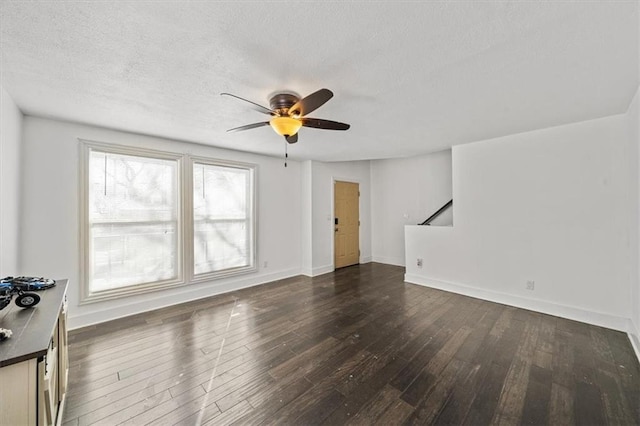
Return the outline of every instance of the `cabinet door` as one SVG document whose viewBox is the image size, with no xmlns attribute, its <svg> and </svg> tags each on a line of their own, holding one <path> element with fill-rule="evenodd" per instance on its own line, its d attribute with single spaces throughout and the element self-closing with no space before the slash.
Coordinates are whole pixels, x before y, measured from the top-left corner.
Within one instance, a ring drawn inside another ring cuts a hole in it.
<svg viewBox="0 0 640 426">
<path fill-rule="evenodd" d="M 56 424 L 56 420 L 58 412 L 58 351 L 57 347 L 53 347 L 53 338 L 52 343 L 46 356 L 38 364 L 39 385 L 38 398 L 39 425 L 43 425 L 48 426 Z"/>
<path fill-rule="evenodd" d="M 67 329 L 67 301 L 65 296 L 61 312 L 58 323 L 59 347 L 58 345 L 59 385 L 59 400 L 62 401 L 66 393 L 68 377 L 68 352 Z"/>
<path fill-rule="evenodd" d="M 0 411 L 0 425 L 31 425 L 35 426 L 37 422 L 36 415 L 37 411 L 36 407 L 37 381 L 37 359 L 30 360 L 0 368 L 0 399 L 2 407 Z"/>
</svg>

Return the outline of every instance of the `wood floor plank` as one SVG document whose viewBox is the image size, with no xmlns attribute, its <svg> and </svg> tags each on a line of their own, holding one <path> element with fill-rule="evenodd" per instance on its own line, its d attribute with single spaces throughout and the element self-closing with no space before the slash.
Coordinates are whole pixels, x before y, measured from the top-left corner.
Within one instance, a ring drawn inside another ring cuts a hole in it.
<svg viewBox="0 0 640 426">
<path fill-rule="evenodd" d="M 494 416 L 509 368 L 514 357 L 524 325 L 521 321 L 513 320 L 515 309 L 506 307 L 501 313 L 486 339 L 482 344 L 475 361 L 481 365 L 478 374 L 478 379 L 473 389 L 474 396 L 462 424 L 470 425 L 489 424 Z"/>
<path fill-rule="evenodd" d="M 208 383 L 197 386 L 208 392 L 190 400 L 168 414 L 163 414 L 165 408 L 160 405 L 148 411 L 144 416 L 154 420 L 149 424 L 178 424 L 191 421 L 197 418 L 204 422 L 223 413 L 215 401 L 242 389 L 250 393 L 252 389 L 261 389 L 274 382 L 267 376 L 265 368 L 257 368 L 236 376 L 225 377 L 225 374 L 212 378 Z M 236 394 L 228 397 L 228 402 L 233 398 L 239 405 L 247 400 L 240 398 L 235 398 Z M 182 395 L 190 391 L 185 391 L 178 395 Z"/>
<path fill-rule="evenodd" d="M 599 370 L 598 375 L 598 381 L 602 397 L 603 408 L 608 419 L 615 419 L 616 423 L 624 423 L 625 419 L 629 419 L 634 417 L 633 408 L 625 397 L 623 388 L 621 382 L 615 375 L 608 371 L 604 370 Z M 640 398 L 636 403 L 640 406 Z"/>
<path fill-rule="evenodd" d="M 491 363 L 484 377 L 482 391 L 476 394 L 465 418 L 462 424 L 471 426 L 476 425 L 485 425 L 490 423 L 495 414 L 496 408 L 509 367 L 495 363 Z"/>
<path fill-rule="evenodd" d="M 302 412 L 302 413 L 293 420 L 292 424 L 301 425 L 317 425 L 322 424 L 325 420 L 332 412 L 338 406 L 345 400 L 344 396 L 335 390 L 331 390 L 321 398 L 313 401 Z"/>
<path fill-rule="evenodd" d="M 121 423 L 136 415 L 164 402 L 170 400 L 171 396 L 167 389 L 158 393 L 154 393 L 145 397 L 141 403 L 133 403 L 126 399 L 120 399 L 116 402 L 79 417 L 79 426 L 94 425 L 92 424 L 103 425 L 112 425 Z"/>
<path fill-rule="evenodd" d="M 366 426 L 374 424 L 400 424 L 404 422 L 413 411 L 413 407 L 399 399 L 401 392 L 390 386 L 386 386 L 355 415 L 344 424 L 355 426 Z M 329 420 L 328 424 L 332 424 Z"/>
<path fill-rule="evenodd" d="M 238 424 L 258 424 L 271 417 L 276 417 L 279 410 L 308 390 L 313 386 L 305 377 L 301 376 L 291 377 L 291 380 L 278 381 L 273 388 L 268 388 L 261 392 L 252 395 L 247 399 L 254 409 L 237 420 Z"/>
<path fill-rule="evenodd" d="M 202 408 L 211 416 L 220 414 L 220 411 L 215 404 L 202 404 L 206 397 L 204 394 L 189 400 L 186 392 L 181 395 L 155 407 L 129 419 L 127 423 L 134 425 L 172 425 L 179 422 L 194 413 L 199 413 Z"/>
<path fill-rule="evenodd" d="M 441 425 L 458 425 L 462 424 L 476 396 L 477 381 L 479 380 L 479 376 L 481 364 L 466 362 L 464 370 L 459 373 L 459 377 L 455 380 L 449 388 L 448 394 L 441 406 L 439 411 L 433 417 L 433 423 Z"/>
<path fill-rule="evenodd" d="M 522 417 L 522 413 L 527 389 L 529 384 L 530 371 L 532 364 L 532 360 L 536 347 L 539 331 L 538 323 L 527 322 L 514 358 L 506 377 L 502 392 L 497 406 L 496 413 L 492 422 L 498 424 L 508 424 L 519 421 Z"/>
<path fill-rule="evenodd" d="M 202 361 L 194 360 L 185 362 L 183 359 L 178 365 L 171 358 L 167 361 L 144 364 L 138 367 L 138 371 L 131 372 L 133 377 L 129 378 L 127 372 L 120 371 L 118 375 L 121 383 L 130 382 L 137 380 L 147 380 L 149 373 L 158 377 L 157 374 L 164 375 L 172 371 L 178 370 L 181 373 L 190 368 L 194 364 L 200 364 Z M 79 370 L 78 375 L 83 384 L 88 382 L 89 386 L 82 386 L 80 380 L 70 381 L 71 388 L 69 393 L 80 392 L 86 395 L 88 387 L 95 389 L 91 384 L 103 379 L 98 378 L 101 374 L 96 377 L 85 372 L 81 374 Z M 124 355 L 127 359 L 136 357 L 136 352 L 130 352 Z M 217 339 L 218 345 L 216 348 L 216 352 L 219 347 L 219 343 L 222 339 Z M 234 345 L 234 342 L 227 344 L 227 348 Z M 197 351 L 199 351 L 196 346 L 195 354 L 198 355 Z M 209 357 L 214 358 L 217 353 Z M 113 386 L 119 386 L 117 383 Z"/>
<path fill-rule="evenodd" d="M 620 332 L 403 282 L 404 268 L 372 263 L 342 269 L 317 277 L 293 277 L 266 284 L 81 329 L 70 333 L 70 378 L 63 423 L 76 426 L 125 424 L 130 425 L 323 424 L 469 424 L 640 424 L 640 366 L 627 336 Z"/>
<path fill-rule="evenodd" d="M 461 368 L 464 362 L 454 358 L 453 356 L 472 331 L 465 326 L 457 330 L 446 342 L 442 347 L 429 361 L 424 368 L 404 391 L 401 397 L 404 401 L 415 407 L 433 388 L 437 384 L 441 382 L 445 371 L 450 364 L 454 363 L 455 368 L 451 374 L 454 376 L 459 368 Z M 450 386 L 451 382 L 447 382 L 446 386 Z"/>
<path fill-rule="evenodd" d="M 555 340 L 555 348 L 552 360 L 553 382 L 557 383 L 572 393 L 575 389 L 575 382 L 573 370 L 574 358 L 574 353 L 571 338 L 571 334 L 557 329 Z"/>
<path fill-rule="evenodd" d="M 605 424 L 605 414 L 602 403 L 601 391 L 594 385 L 579 380 L 576 384 L 575 406 L 575 420 L 577 424 L 591 424 L 598 425 Z"/>
<path fill-rule="evenodd" d="M 340 341 L 332 337 L 329 337 L 287 361 L 269 370 L 270 375 L 277 379 L 293 374 L 299 374 L 304 376 L 313 370 L 323 358 L 338 351 L 341 347 L 339 345 Z"/>
<path fill-rule="evenodd" d="M 149 424 L 158 423 L 158 420 L 170 415 L 195 399 L 202 396 L 207 392 L 201 387 L 191 389 L 189 392 L 182 393 L 177 397 L 173 397 L 163 403 L 153 406 L 154 410 L 147 409 L 140 412 L 136 411 L 126 413 L 128 420 L 122 421 L 122 416 L 112 423 L 124 426 L 135 426 Z M 105 418 L 108 421 L 112 420 L 114 416 Z M 121 416 L 125 413 L 120 412 L 115 416 Z"/>
<path fill-rule="evenodd" d="M 565 425 L 575 424 L 574 413 L 574 396 L 572 392 L 562 385 L 556 383 L 552 383 L 549 407 L 549 424 L 556 425 Z"/>
<path fill-rule="evenodd" d="M 443 319 L 442 317 L 435 321 L 430 328 L 429 333 L 432 334 L 429 338 L 422 341 L 422 347 L 410 360 L 406 367 L 392 380 L 391 385 L 404 392 L 409 388 L 432 358 L 442 349 L 453 336 L 458 336 L 455 341 L 456 349 L 462 344 L 461 335 L 455 335 L 466 316 L 471 313 L 463 309 L 462 312 L 457 314 L 451 318 Z M 411 399 L 409 400 L 405 399 L 405 401 L 411 404 L 415 403 L 415 397 L 411 395 L 417 387 L 414 387 L 409 393 L 402 397 Z M 401 352 L 400 356 L 407 358 L 405 354 Z M 464 338 L 468 335 L 465 329 Z M 419 383 L 416 385 L 423 385 Z"/>
<path fill-rule="evenodd" d="M 521 420 L 522 424 L 535 425 L 548 424 L 549 412 L 549 405 L 551 397 L 552 375 L 551 371 L 532 364 L 530 368 L 528 383 L 522 411 Z"/>
<path fill-rule="evenodd" d="M 335 408 L 331 414 L 325 420 L 326 425 L 342 424 L 346 423 L 355 415 L 364 411 L 363 406 L 371 400 L 388 385 L 390 379 L 396 375 L 405 364 L 406 366 L 407 361 L 394 355 L 392 350 L 389 353 L 381 355 L 375 355 L 368 360 L 366 364 L 379 362 L 378 366 L 385 364 L 381 368 L 367 378 L 358 378 L 356 379 L 359 386 L 350 387 L 346 389 L 343 387 L 341 393 L 346 396 L 343 404 Z M 408 405 L 399 399 L 398 400 L 401 406 Z M 353 377 L 345 378 L 344 382 L 353 380 Z"/>
<path fill-rule="evenodd" d="M 221 412 L 211 416 L 206 415 L 202 417 L 204 426 L 229 425 L 237 424 L 238 420 L 248 413 L 255 411 L 255 410 L 247 401 L 241 401 L 240 403 L 232 407 L 223 413 Z M 197 416 L 194 416 L 173 424 L 181 426 L 191 426 L 200 424 L 198 420 L 201 419 Z"/>
<path fill-rule="evenodd" d="M 438 415 L 449 397 L 454 384 L 459 376 L 464 376 L 473 368 L 468 363 L 454 358 L 441 370 L 437 376 L 433 376 L 433 381 L 427 385 L 419 400 L 412 405 L 415 407 L 414 411 L 407 421 L 406 424 L 431 424 Z M 406 401 L 407 397 L 403 394 L 402 399 Z"/>
<path fill-rule="evenodd" d="M 329 385 L 323 384 L 319 384 L 314 386 L 306 392 L 283 407 L 273 415 L 268 417 L 262 424 L 268 425 L 273 424 L 306 424 L 302 419 L 306 419 L 315 424 L 321 423 L 327 417 L 343 402 L 344 396 L 339 393 Z"/>
</svg>

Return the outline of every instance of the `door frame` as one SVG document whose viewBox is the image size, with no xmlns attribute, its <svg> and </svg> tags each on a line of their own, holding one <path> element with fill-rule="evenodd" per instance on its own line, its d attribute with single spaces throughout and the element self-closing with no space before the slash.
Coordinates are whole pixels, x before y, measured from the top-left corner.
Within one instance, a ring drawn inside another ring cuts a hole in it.
<svg viewBox="0 0 640 426">
<path fill-rule="evenodd" d="M 335 222 L 335 185 L 336 181 L 358 184 L 359 191 L 361 191 L 362 185 L 361 180 L 353 178 L 345 178 L 337 176 L 332 176 L 331 181 L 331 190 L 330 188 L 331 195 L 330 199 L 331 213 L 330 227 L 329 229 L 331 241 L 331 260 L 334 272 L 335 270 Z M 358 227 L 358 242 L 360 254 L 358 258 L 358 263 L 361 263 L 362 241 L 361 226 Z M 362 211 L 361 198 L 361 194 L 358 198 L 359 214 L 358 220 L 362 223 L 360 211 Z"/>
</svg>

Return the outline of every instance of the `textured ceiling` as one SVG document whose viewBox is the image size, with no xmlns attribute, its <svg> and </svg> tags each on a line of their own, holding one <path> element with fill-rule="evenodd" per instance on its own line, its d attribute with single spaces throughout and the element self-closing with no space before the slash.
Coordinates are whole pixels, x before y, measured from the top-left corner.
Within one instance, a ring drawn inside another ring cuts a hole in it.
<svg viewBox="0 0 640 426">
<path fill-rule="evenodd" d="M 332 161 L 397 157 L 433 152 L 458 144 L 625 112 L 638 84 L 638 5 L 637 1 L 567 2 L 464 1 L 448 2 L 132 2 L 85 1 L 43 2 L 1 1 L 0 12 L 1 83 L 25 113 L 271 155 L 282 155 L 285 142 L 268 127 L 228 134 L 225 129 L 268 119 L 239 101 L 218 95 L 227 91 L 267 106 L 271 93 L 283 89 L 305 95 L 325 86 L 335 92 L 335 97 L 311 116 L 350 123 L 352 127 L 347 133 L 302 128 L 299 143 L 289 147 L 292 158 Z"/>
</svg>

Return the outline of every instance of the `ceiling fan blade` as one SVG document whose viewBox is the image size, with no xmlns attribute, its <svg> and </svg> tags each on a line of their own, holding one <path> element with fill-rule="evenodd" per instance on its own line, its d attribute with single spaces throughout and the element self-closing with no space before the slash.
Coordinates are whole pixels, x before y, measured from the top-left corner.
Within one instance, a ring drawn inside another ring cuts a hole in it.
<svg viewBox="0 0 640 426">
<path fill-rule="evenodd" d="M 224 96 L 228 96 L 241 100 L 250 104 L 251 104 L 253 109 L 263 113 L 265 114 L 274 115 L 276 114 L 275 111 L 251 101 L 229 93 L 222 93 L 219 95 Z"/>
<path fill-rule="evenodd" d="M 289 143 L 292 144 L 297 142 L 298 140 L 298 133 L 295 134 L 291 136 L 285 136 L 285 140 Z"/>
<path fill-rule="evenodd" d="M 303 117 L 301 120 L 303 124 L 301 126 L 321 129 L 334 130 L 348 130 L 351 126 L 348 124 L 329 120 Z"/>
<path fill-rule="evenodd" d="M 247 130 L 264 126 L 268 126 L 270 124 L 267 120 L 267 122 L 262 122 L 250 124 L 234 128 L 227 130 L 227 132 L 235 132 L 240 131 Z"/>
<path fill-rule="evenodd" d="M 333 97 L 333 93 L 329 89 L 323 88 L 309 95 L 295 103 L 294 105 L 289 108 L 289 116 L 303 116 L 315 110 L 321 106 Z"/>
</svg>

